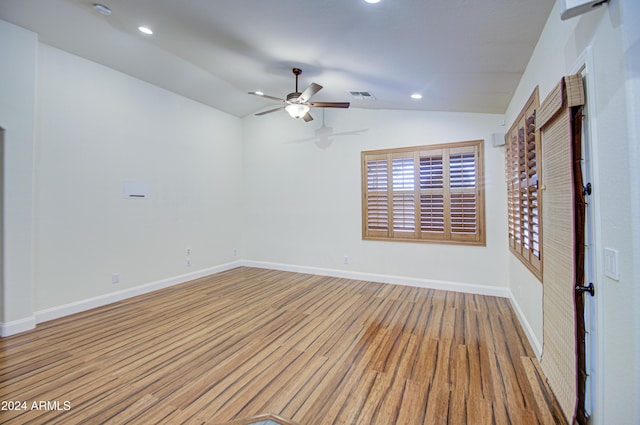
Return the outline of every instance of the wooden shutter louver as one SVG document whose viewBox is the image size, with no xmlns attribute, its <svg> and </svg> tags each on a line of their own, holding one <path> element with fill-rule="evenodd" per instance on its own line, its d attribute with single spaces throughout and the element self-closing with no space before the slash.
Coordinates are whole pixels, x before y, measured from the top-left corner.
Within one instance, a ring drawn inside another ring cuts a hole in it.
<svg viewBox="0 0 640 425">
<path fill-rule="evenodd" d="M 368 199 L 368 210 L 369 212 L 368 217 L 369 229 L 385 231 L 388 229 L 388 221 L 389 215 L 387 197 L 386 195 L 382 196 L 371 195 Z"/>
<path fill-rule="evenodd" d="M 363 239 L 373 239 L 411 240 L 429 242 L 464 243 L 484 245 L 484 209 L 482 155 L 483 141 L 475 141 L 430 146 L 363 152 L 363 170 L 367 174 L 363 178 Z"/>
<path fill-rule="evenodd" d="M 420 194 L 420 211 L 421 215 L 420 228 L 421 232 L 435 232 L 440 234 L 444 234 L 444 199 L 442 194 Z"/>
</svg>

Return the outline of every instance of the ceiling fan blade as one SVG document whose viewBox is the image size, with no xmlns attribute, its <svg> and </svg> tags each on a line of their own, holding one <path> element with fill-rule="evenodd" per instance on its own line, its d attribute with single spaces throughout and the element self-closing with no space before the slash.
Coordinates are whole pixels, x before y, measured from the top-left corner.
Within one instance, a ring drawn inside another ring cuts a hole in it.
<svg viewBox="0 0 640 425">
<path fill-rule="evenodd" d="M 350 104 L 349 102 L 311 102 L 310 104 L 315 107 L 330 108 L 349 108 Z"/>
<path fill-rule="evenodd" d="M 274 112 L 284 109 L 284 106 L 276 108 L 261 112 L 255 114 L 256 116 L 260 116 Z"/>
<path fill-rule="evenodd" d="M 311 85 L 305 89 L 299 97 L 298 96 L 298 101 L 302 103 L 307 102 L 312 96 L 323 88 L 324 87 L 320 85 L 315 83 L 311 83 Z"/>
<path fill-rule="evenodd" d="M 303 117 L 303 120 L 306 122 L 312 121 L 313 119 L 313 118 L 308 111 Z"/>
<path fill-rule="evenodd" d="M 285 100 L 277 97 L 272 96 L 257 92 L 248 92 L 248 94 L 254 95 L 265 98 L 281 102 L 285 102 Z"/>
</svg>

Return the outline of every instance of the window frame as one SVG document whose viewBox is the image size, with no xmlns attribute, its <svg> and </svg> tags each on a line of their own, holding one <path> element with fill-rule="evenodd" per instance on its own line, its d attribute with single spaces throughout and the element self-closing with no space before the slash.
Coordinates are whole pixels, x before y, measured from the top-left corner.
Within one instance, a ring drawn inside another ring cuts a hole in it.
<svg viewBox="0 0 640 425">
<path fill-rule="evenodd" d="M 463 245 L 486 246 L 484 152 L 484 139 L 458 142 L 367 151 L 361 151 L 362 193 L 362 240 L 413 242 Z M 454 182 L 452 186 L 452 157 L 455 161 Z M 471 168 L 474 172 L 471 181 L 468 174 Z M 428 197 L 432 202 L 422 202 Z M 403 220 L 396 220 L 399 213 Z M 454 214 L 450 211 L 453 204 Z M 469 163 L 471 156 L 473 164 Z"/>
</svg>

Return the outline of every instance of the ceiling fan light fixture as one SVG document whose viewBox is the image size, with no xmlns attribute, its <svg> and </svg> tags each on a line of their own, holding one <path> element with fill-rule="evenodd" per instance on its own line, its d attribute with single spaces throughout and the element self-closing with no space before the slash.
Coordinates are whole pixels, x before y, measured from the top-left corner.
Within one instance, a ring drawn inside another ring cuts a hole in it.
<svg viewBox="0 0 640 425">
<path fill-rule="evenodd" d="M 309 112 L 310 108 L 308 105 L 304 104 L 290 103 L 285 108 L 285 109 L 289 114 L 292 118 L 299 119 L 303 117 Z"/>
</svg>

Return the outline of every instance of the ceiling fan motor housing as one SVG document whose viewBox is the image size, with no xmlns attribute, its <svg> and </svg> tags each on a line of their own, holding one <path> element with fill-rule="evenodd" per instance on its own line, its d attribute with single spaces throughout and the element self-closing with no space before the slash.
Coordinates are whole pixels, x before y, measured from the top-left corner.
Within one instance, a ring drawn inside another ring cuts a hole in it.
<svg viewBox="0 0 640 425">
<path fill-rule="evenodd" d="M 299 97 L 301 96 L 301 93 L 299 92 L 293 92 L 288 94 L 286 99 L 288 103 L 289 102 L 297 102 Z"/>
</svg>

